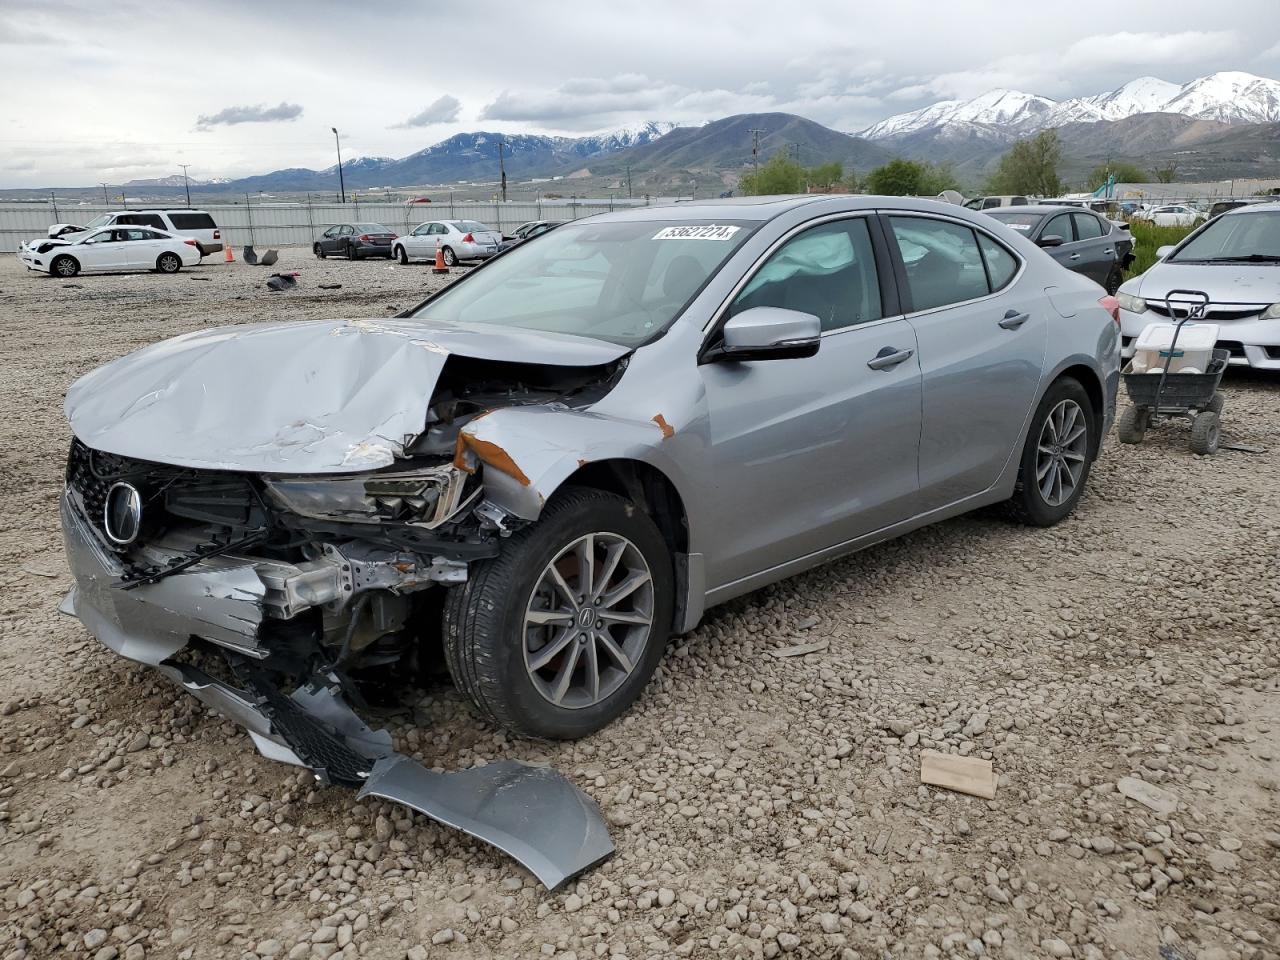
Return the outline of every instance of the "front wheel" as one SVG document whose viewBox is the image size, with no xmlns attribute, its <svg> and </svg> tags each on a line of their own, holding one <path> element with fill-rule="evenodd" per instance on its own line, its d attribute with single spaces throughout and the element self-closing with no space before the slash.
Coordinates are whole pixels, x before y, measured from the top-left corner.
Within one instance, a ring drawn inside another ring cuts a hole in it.
<svg viewBox="0 0 1280 960">
<path fill-rule="evenodd" d="M 356 260 L 360 258 L 355 243 L 348 245 L 347 252 L 347 256 L 349 260 Z"/>
<path fill-rule="evenodd" d="M 1121 443 L 1130 444 L 1137 444 L 1142 442 L 1150 422 L 1150 415 L 1145 409 L 1130 405 L 1122 413 L 1117 424 L 1117 434 Z"/>
<path fill-rule="evenodd" d="M 319 259 L 326 259 L 326 253 L 321 244 L 317 243 L 313 245 L 313 254 Z"/>
<path fill-rule="evenodd" d="M 393 256 L 398 259 L 402 265 L 408 265 L 410 261 L 404 246 L 397 245 L 393 250 Z"/>
<path fill-rule="evenodd" d="M 1123 269 L 1117 264 L 1112 267 L 1105 280 L 1104 287 L 1108 295 L 1114 296 L 1118 290 L 1123 281 Z"/>
<path fill-rule="evenodd" d="M 182 260 L 177 254 L 170 252 L 166 252 L 161 254 L 157 259 L 156 264 L 156 268 L 160 273 L 172 274 L 178 272 L 182 266 Z"/>
<path fill-rule="evenodd" d="M 67 255 L 62 255 L 53 260 L 50 267 L 50 273 L 61 278 L 69 278 L 74 277 L 79 273 L 80 267 L 78 262 L 74 257 Z"/>
<path fill-rule="evenodd" d="M 1088 394 L 1076 379 L 1063 377 L 1053 383 L 1042 398 L 1033 416 L 1020 462 L 1019 474 L 1014 494 L 1007 504 L 1014 520 L 1036 526 L 1051 526 L 1066 518 L 1074 509 L 1084 490 L 1097 446 L 1095 416 Z"/>
<path fill-rule="evenodd" d="M 456 265 L 458 261 L 458 258 L 452 248 L 447 246 L 443 248 L 442 254 L 444 262 L 447 266 L 452 267 Z"/>
<path fill-rule="evenodd" d="M 537 522 L 506 539 L 499 557 L 471 564 L 468 582 L 449 591 L 444 612 L 444 645 L 447 664 L 457 686 L 487 719 L 520 734 L 551 739 L 574 739 L 599 731 L 636 701 L 660 661 L 670 631 L 674 591 L 671 559 L 663 538 L 649 517 L 621 496 L 593 489 L 567 488 L 550 501 Z"/>
</svg>

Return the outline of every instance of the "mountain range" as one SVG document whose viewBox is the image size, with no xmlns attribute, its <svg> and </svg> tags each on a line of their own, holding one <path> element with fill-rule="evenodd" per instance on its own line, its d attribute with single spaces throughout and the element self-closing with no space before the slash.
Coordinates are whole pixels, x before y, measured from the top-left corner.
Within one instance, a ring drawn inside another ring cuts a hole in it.
<svg viewBox="0 0 1280 960">
<path fill-rule="evenodd" d="M 1148 170 L 1173 164 L 1180 180 L 1280 175 L 1280 82 L 1240 72 L 1220 72 L 1179 85 L 1152 77 L 1138 77 L 1115 90 L 1061 101 L 1013 90 L 994 90 L 969 100 L 946 100 L 880 121 L 854 133 L 842 133 L 802 117 L 784 113 L 744 114 L 690 127 L 652 121 L 596 135 L 573 138 L 483 131 L 460 133 L 402 158 L 360 157 L 343 162 L 342 173 L 347 189 L 497 183 L 500 151 L 510 181 L 564 177 L 583 181 L 581 189 L 627 190 L 634 176 L 638 194 L 731 189 L 757 156 L 761 162 L 784 149 L 806 166 L 837 159 L 848 169 L 864 172 L 896 156 L 949 164 L 962 183 L 980 184 L 1012 141 L 1048 128 L 1057 128 L 1063 145 L 1062 175 L 1072 181 L 1103 160 L 1129 160 Z M 334 166 L 320 170 L 291 168 L 239 179 L 191 184 L 202 193 L 337 191 L 338 171 Z M 182 188 L 180 176 L 126 184 L 160 193 Z"/>
</svg>

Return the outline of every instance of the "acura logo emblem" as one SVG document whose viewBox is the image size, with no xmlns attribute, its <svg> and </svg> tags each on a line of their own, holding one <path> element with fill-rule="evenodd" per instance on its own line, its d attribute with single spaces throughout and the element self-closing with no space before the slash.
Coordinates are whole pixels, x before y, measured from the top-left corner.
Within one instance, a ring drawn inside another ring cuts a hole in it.
<svg viewBox="0 0 1280 960">
<path fill-rule="evenodd" d="M 108 491 L 104 506 L 104 529 L 107 536 L 116 546 L 128 546 L 136 540 L 141 529 L 142 511 L 142 499 L 138 490 L 132 485 L 126 482 L 117 482 Z"/>
</svg>

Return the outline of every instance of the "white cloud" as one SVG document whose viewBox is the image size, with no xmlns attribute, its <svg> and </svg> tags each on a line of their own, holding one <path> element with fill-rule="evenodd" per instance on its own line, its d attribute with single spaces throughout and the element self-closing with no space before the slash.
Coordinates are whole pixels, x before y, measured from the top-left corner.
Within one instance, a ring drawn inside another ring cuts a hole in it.
<svg viewBox="0 0 1280 960">
<path fill-rule="evenodd" d="M 397 129 L 423 127 L 457 121 L 461 110 L 461 102 L 455 97 L 445 94 L 418 113 L 410 117 L 402 123 L 393 126 Z"/>
<path fill-rule="evenodd" d="M 211 115 L 202 115 L 198 117 L 196 125 L 198 129 L 205 129 L 220 125 L 234 125 L 246 123 L 274 122 L 296 120 L 303 112 L 303 108 L 297 104 L 283 102 L 271 108 L 261 104 L 252 106 L 235 106 L 227 107 Z"/>
</svg>

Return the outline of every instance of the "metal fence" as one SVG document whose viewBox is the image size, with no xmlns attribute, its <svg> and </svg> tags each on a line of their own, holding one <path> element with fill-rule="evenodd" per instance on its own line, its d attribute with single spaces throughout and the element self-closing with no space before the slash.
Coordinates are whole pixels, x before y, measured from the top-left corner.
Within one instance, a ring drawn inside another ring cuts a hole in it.
<svg viewBox="0 0 1280 960">
<path fill-rule="evenodd" d="M 593 199 L 552 199 L 548 200 L 495 202 L 463 201 L 414 204 L 379 202 L 314 202 L 207 205 L 198 207 L 211 213 L 225 241 L 237 247 L 249 244 L 262 247 L 311 244 L 320 233 L 336 223 L 377 222 L 399 233 L 407 233 L 423 221 L 451 219 L 475 220 L 506 232 L 527 221 L 548 219 L 569 220 L 629 207 L 672 202 L 663 200 Z M 45 236 L 51 223 L 85 224 L 101 214 L 123 209 L 120 205 L 46 203 L 0 203 L 0 251 L 13 252 L 21 242 Z"/>
</svg>

